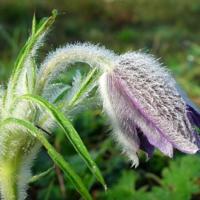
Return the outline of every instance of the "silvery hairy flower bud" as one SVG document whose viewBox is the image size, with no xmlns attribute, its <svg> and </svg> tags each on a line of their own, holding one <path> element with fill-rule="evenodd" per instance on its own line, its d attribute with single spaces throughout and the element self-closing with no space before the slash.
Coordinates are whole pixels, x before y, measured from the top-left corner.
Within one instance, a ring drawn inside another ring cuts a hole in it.
<svg viewBox="0 0 200 200">
<path fill-rule="evenodd" d="M 123 150 L 132 161 L 136 167 L 139 163 L 137 153 L 139 149 L 141 149 L 146 152 L 149 157 L 151 156 L 155 147 L 169 157 L 173 157 L 173 149 L 175 148 L 185 153 L 192 154 L 196 153 L 200 149 L 199 136 L 195 127 L 200 127 L 200 112 L 186 102 L 178 90 L 174 80 L 166 69 L 160 65 L 158 61 L 153 56 L 139 52 L 134 53 L 127 53 L 119 57 L 115 61 L 114 68 L 103 74 L 100 80 L 100 92 L 104 101 L 104 107 L 111 119 L 114 131 L 114 136 L 121 145 Z"/>
</svg>

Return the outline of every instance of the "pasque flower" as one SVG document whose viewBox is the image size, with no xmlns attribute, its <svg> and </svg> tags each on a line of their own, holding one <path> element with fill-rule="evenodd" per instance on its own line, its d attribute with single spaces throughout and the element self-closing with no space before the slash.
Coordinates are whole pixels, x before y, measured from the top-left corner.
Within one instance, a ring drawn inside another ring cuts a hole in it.
<svg viewBox="0 0 200 200">
<path fill-rule="evenodd" d="M 193 154 L 199 150 L 200 142 L 197 128 L 200 128 L 200 111 L 188 100 L 182 95 L 170 73 L 152 56 L 139 52 L 131 52 L 120 56 L 104 48 L 86 43 L 69 44 L 50 53 L 41 64 L 36 63 L 37 51 L 56 16 L 56 12 L 51 16 L 37 25 L 34 17 L 32 27 L 32 32 L 17 59 L 7 87 L 0 87 L 0 198 L 8 200 L 25 199 L 27 186 L 31 175 L 31 168 L 33 161 L 42 145 L 46 148 L 50 157 L 64 172 L 75 187 L 86 200 L 92 198 L 80 178 L 71 167 L 47 140 L 46 136 L 53 132 L 56 126 L 60 126 L 71 143 L 100 183 L 105 184 L 104 180 L 98 168 L 83 143 L 81 139 L 68 118 L 69 113 L 82 104 L 94 88 L 98 84 L 104 108 L 111 120 L 113 131 L 113 135 L 134 165 L 138 167 L 139 161 L 137 154 L 140 149 L 146 152 L 149 158 L 151 156 L 155 147 L 168 156 L 172 157 L 174 148 L 186 153 Z M 93 68 L 83 80 L 78 76 L 71 87 L 62 83 L 55 83 L 59 73 L 65 72 L 68 67 L 76 62 L 83 62 Z"/>
<path fill-rule="evenodd" d="M 151 55 L 139 52 L 130 52 L 118 57 L 115 61 L 113 69 L 104 74 L 100 80 L 100 89 L 104 103 L 104 107 L 111 119 L 114 131 L 114 136 L 121 145 L 123 150 L 133 162 L 136 167 L 139 163 L 137 153 L 140 148 L 145 151 L 149 157 L 151 156 L 155 147 L 169 157 L 173 157 L 173 149 L 175 148 L 185 153 L 192 154 L 196 153 L 199 149 L 200 145 L 200 139 L 196 128 L 200 126 L 200 112 L 187 100 L 183 98 L 177 87 L 176 83 L 168 71 Z"/>
</svg>

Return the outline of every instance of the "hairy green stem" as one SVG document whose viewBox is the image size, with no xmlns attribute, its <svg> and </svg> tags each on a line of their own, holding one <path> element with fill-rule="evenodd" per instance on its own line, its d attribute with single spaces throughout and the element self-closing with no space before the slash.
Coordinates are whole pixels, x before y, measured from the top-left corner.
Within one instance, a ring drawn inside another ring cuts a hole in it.
<svg viewBox="0 0 200 200">
<path fill-rule="evenodd" d="M 10 200 L 17 200 L 18 198 L 18 193 L 17 182 L 18 166 L 11 162 L 4 162 L 0 164 L 0 181 L 1 195 L 1 199 Z"/>
<path fill-rule="evenodd" d="M 1 142 L 5 145 L 2 150 L 4 153 L 1 152 L 0 161 L 0 195 L 1 195 L 0 199 L 7 200 L 24 200 L 26 197 L 26 193 L 28 182 L 31 176 L 31 169 L 32 163 L 41 145 L 34 137 L 30 135 L 22 129 L 15 130 L 14 134 L 10 134 L 7 132 L 5 126 L 3 129 L 1 126 L 0 130 L 5 130 L 0 133 L 5 137 Z M 12 126 L 12 130 L 17 127 Z"/>
<path fill-rule="evenodd" d="M 90 67 L 94 67 L 103 71 L 107 71 L 112 69 L 113 67 L 113 59 L 115 58 L 115 54 L 105 49 L 102 50 L 95 46 L 89 45 L 86 43 L 87 44 L 68 45 L 65 47 L 58 49 L 54 52 L 50 54 L 49 55 L 41 65 L 37 80 L 36 90 L 37 94 L 41 94 L 45 86 L 51 77 L 58 72 L 61 67 L 62 70 L 63 66 L 67 67 L 71 64 L 73 64 L 77 62 L 87 63 Z"/>
</svg>

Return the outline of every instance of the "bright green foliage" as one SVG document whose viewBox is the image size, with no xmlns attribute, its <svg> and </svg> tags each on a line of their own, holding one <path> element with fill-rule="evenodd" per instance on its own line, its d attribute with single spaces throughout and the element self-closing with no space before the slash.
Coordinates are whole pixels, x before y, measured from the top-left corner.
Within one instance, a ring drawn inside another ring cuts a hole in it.
<svg viewBox="0 0 200 200">
<path fill-rule="evenodd" d="M 134 199 L 135 200 L 161 200 L 159 199 L 168 200 L 170 199 L 175 200 L 190 200 L 192 196 L 200 192 L 200 188 L 198 182 L 200 178 L 200 157 L 196 156 L 187 157 L 189 156 L 184 156 L 175 160 L 176 162 L 171 161 L 168 168 L 163 169 L 162 174 L 162 179 L 154 175 L 146 177 L 153 178 L 159 185 L 157 186 L 155 185 L 150 188 L 146 187 L 145 185 L 137 189 L 136 188 L 137 183 L 140 179 L 140 176 L 136 172 L 132 171 L 128 171 L 123 173 L 115 185 L 106 192 L 108 193 L 103 193 L 99 195 L 99 199 L 112 200 L 125 199 L 130 200 Z"/>
</svg>

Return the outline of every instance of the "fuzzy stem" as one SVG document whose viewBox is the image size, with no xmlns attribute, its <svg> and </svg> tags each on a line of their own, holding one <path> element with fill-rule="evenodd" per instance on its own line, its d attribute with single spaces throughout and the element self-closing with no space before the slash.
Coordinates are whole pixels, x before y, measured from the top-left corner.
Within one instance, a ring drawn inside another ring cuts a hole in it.
<svg viewBox="0 0 200 200">
<path fill-rule="evenodd" d="M 41 66 L 37 79 L 36 83 L 37 82 L 36 90 L 39 95 L 49 80 L 54 75 L 60 70 L 64 67 L 65 67 L 76 62 L 82 62 L 87 64 L 92 67 L 95 67 L 102 70 L 103 71 L 109 70 L 113 68 L 113 62 L 115 59 L 116 55 L 112 52 L 103 48 L 101 48 L 97 46 L 89 44 L 85 44 L 68 45 L 66 46 L 58 49 L 54 52 L 49 54 L 45 60 L 41 65 Z"/>
<path fill-rule="evenodd" d="M 11 162 L 5 163 L 7 162 L 4 162 L 0 164 L 0 181 L 1 195 L 1 199 L 10 200 L 17 200 L 18 198 L 17 178 L 18 170 L 18 166 Z"/>
<path fill-rule="evenodd" d="M 5 155 L 2 155 L 0 162 L 0 199 L 7 200 L 24 200 L 26 197 L 26 191 L 28 187 L 28 183 L 31 177 L 31 169 L 32 163 L 41 145 L 39 142 L 36 142 L 35 138 L 30 137 L 28 134 L 23 134 L 17 135 L 18 134 L 9 137 L 4 141 L 7 148 L 4 149 Z M 14 141 L 14 145 L 9 140 Z"/>
</svg>

